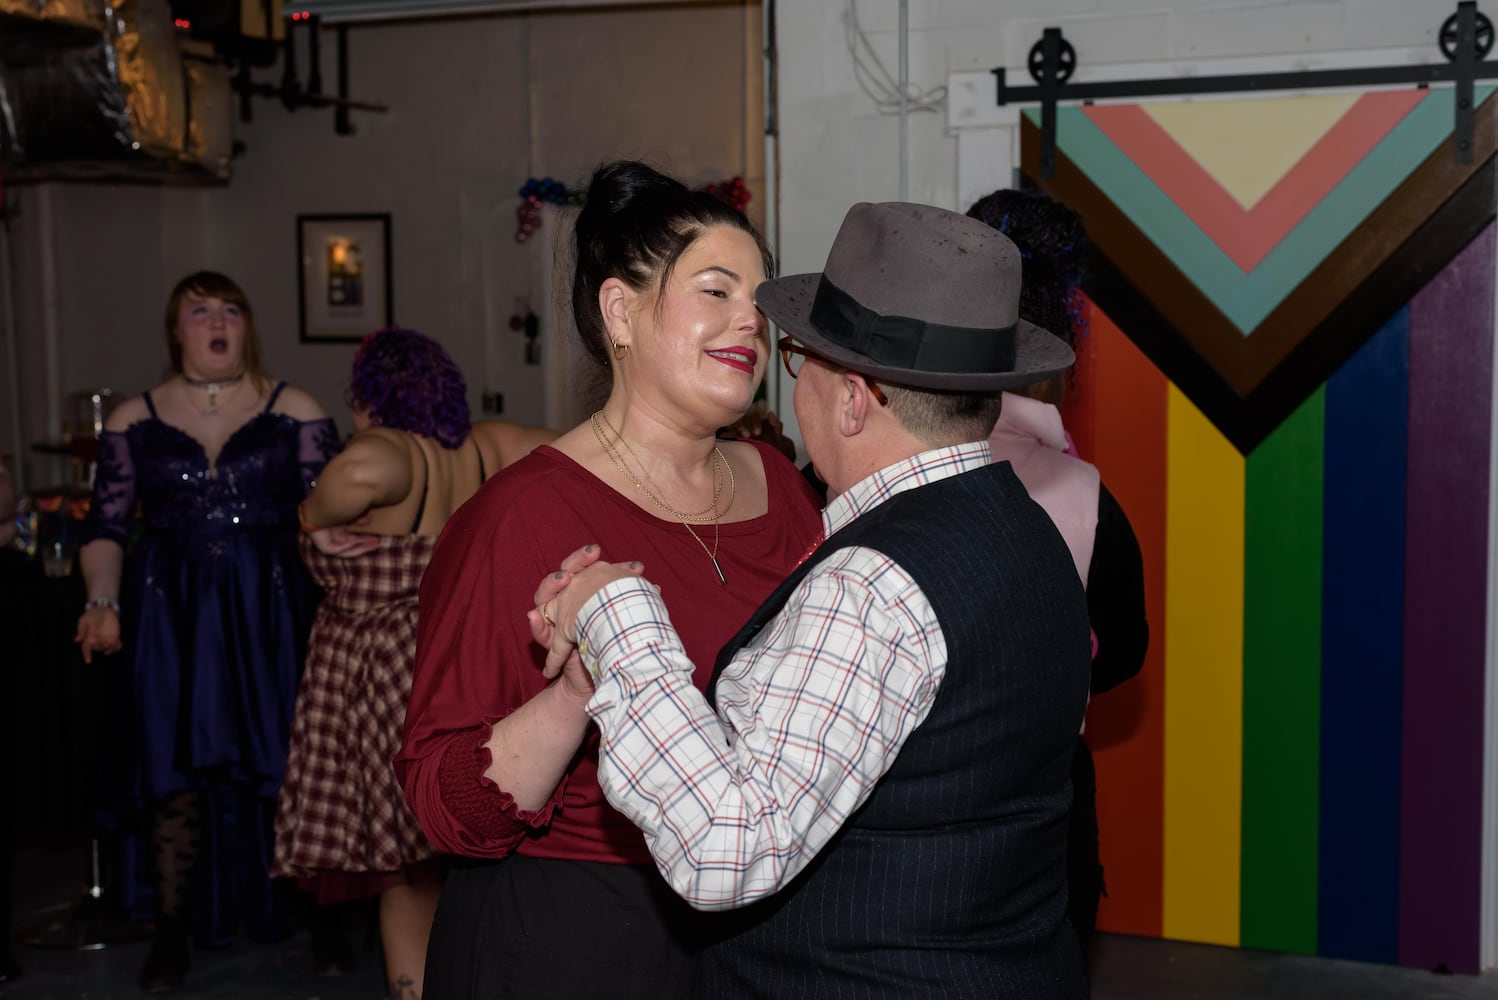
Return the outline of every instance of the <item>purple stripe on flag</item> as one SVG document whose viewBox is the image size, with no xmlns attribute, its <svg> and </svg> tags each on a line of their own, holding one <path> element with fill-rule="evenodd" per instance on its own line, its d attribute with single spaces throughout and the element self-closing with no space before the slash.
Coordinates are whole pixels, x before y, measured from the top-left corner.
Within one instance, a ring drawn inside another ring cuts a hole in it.
<svg viewBox="0 0 1498 1000">
<path fill-rule="evenodd" d="M 1489 225 L 1412 300 L 1410 334 L 1405 609 L 1401 775 L 1399 963 L 1476 973 L 1479 967 L 1485 631 L 1488 550 L 1490 413 L 1493 363 L 1495 230 Z"/>
</svg>

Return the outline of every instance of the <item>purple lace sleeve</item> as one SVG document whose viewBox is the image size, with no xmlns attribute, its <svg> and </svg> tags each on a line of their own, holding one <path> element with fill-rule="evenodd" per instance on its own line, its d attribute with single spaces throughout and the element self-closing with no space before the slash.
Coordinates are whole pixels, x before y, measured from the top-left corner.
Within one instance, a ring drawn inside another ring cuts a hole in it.
<svg viewBox="0 0 1498 1000">
<path fill-rule="evenodd" d="M 310 492 L 325 463 L 341 450 L 341 442 L 338 436 L 335 422 L 330 418 L 300 422 L 299 460 L 304 489 Z"/>
<path fill-rule="evenodd" d="M 96 464 L 94 488 L 85 535 L 87 540 L 108 539 L 124 546 L 128 540 L 136 511 L 136 472 L 125 433 L 107 430 L 101 434 Z"/>
</svg>

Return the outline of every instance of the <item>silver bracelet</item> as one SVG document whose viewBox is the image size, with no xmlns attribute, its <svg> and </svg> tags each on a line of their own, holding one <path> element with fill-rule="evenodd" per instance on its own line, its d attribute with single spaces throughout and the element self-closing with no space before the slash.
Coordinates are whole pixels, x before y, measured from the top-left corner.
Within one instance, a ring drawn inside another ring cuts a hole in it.
<svg viewBox="0 0 1498 1000">
<path fill-rule="evenodd" d="M 85 605 L 85 609 L 89 610 L 100 607 L 107 608 L 118 614 L 122 611 L 118 602 L 114 599 L 98 597 L 89 599 Z"/>
</svg>

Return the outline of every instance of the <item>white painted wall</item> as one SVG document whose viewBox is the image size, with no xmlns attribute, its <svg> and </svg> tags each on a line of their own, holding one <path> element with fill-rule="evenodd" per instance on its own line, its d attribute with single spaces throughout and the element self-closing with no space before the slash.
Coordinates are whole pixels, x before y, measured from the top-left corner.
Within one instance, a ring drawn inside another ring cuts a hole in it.
<svg viewBox="0 0 1498 1000">
<path fill-rule="evenodd" d="M 909 0 L 909 58 L 911 82 L 923 89 L 945 85 L 950 73 L 1008 67 L 1011 80 L 1030 81 L 1023 69 L 1028 52 L 1046 26 L 1058 26 L 1077 51 L 1079 67 L 1239 56 L 1289 55 L 1386 48 L 1426 50 L 1430 62 L 1441 59 L 1434 40 L 1441 21 L 1456 9 L 1448 0 L 1003 0 Z M 844 24 L 851 6 L 885 64 L 894 71 L 898 45 L 896 0 L 778 4 L 782 249 L 788 271 L 807 270 L 818 264 L 848 204 L 860 200 L 889 200 L 898 194 L 898 118 L 879 114 L 854 79 Z M 912 116 L 909 147 L 910 200 L 956 207 L 956 142 L 941 113 Z"/>
</svg>

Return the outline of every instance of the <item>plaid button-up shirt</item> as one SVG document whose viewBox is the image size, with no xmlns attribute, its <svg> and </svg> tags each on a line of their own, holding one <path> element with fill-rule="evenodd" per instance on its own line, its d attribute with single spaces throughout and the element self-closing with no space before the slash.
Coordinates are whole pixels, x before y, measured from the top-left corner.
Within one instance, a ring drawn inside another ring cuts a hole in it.
<svg viewBox="0 0 1498 1000">
<path fill-rule="evenodd" d="M 867 547 L 849 547 L 822 560 L 797 587 L 778 616 L 728 665 L 717 682 L 717 713 L 692 683 L 693 670 L 671 626 L 664 604 L 644 579 L 617 580 L 584 603 L 577 621 L 585 662 L 599 682 L 587 709 L 602 731 L 599 778 L 610 802 L 643 830 L 654 859 L 676 891 L 699 910 L 739 907 L 780 889 L 807 865 L 870 794 L 931 708 L 946 665 L 946 645 L 932 607 L 907 573 L 885 556 Z M 826 536 L 901 492 L 982 467 L 991 460 L 986 441 L 925 452 L 881 470 L 834 499 L 823 514 Z"/>
</svg>

